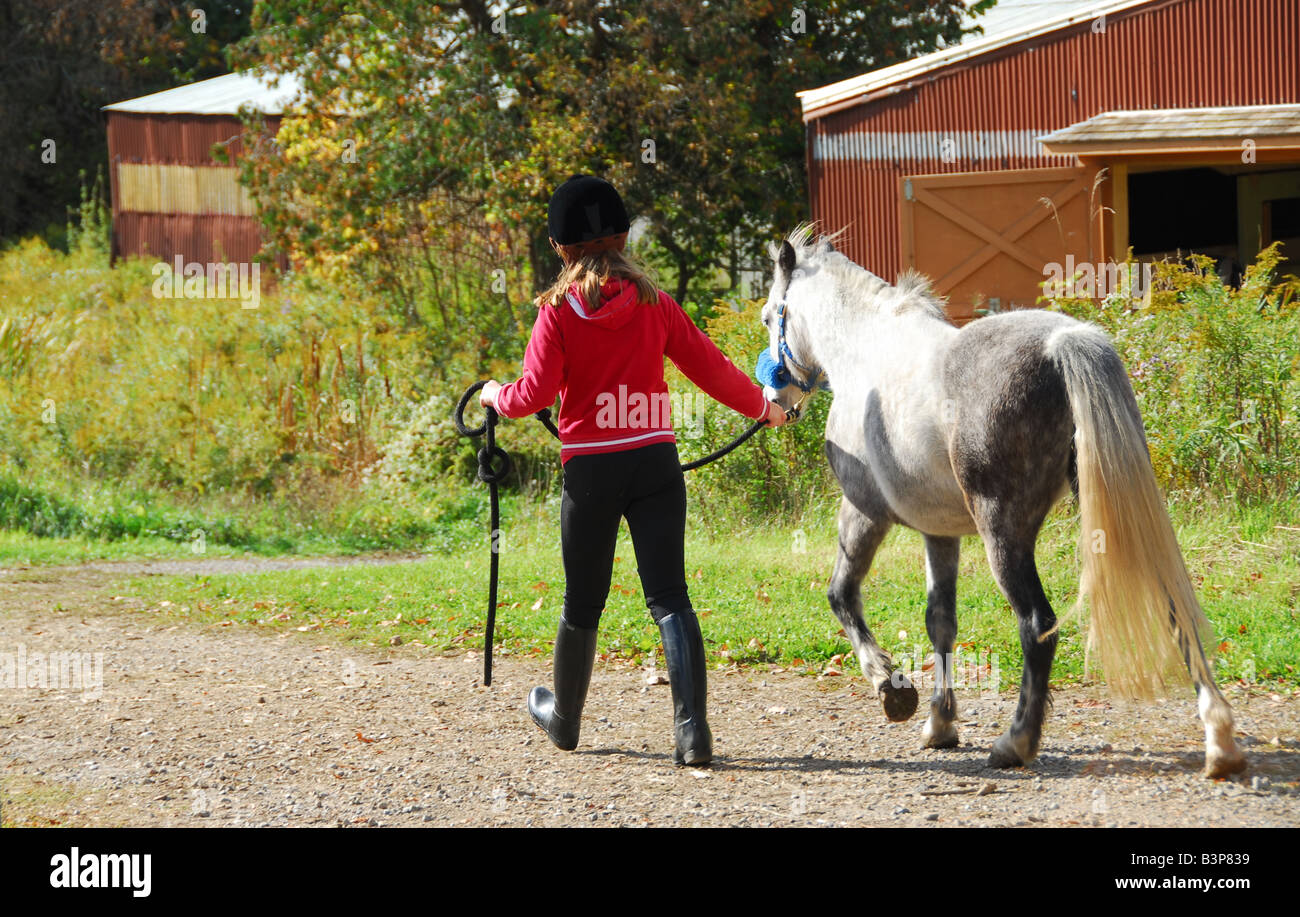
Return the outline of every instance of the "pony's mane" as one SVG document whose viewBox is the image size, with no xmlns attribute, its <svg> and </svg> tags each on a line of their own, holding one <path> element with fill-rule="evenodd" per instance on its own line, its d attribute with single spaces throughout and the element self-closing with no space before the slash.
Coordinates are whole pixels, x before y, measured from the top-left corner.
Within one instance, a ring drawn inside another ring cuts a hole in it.
<svg viewBox="0 0 1300 917">
<path fill-rule="evenodd" d="M 873 303 L 876 309 L 892 311 L 896 314 L 914 310 L 928 313 L 944 321 L 948 321 L 941 298 L 935 294 L 927 277 L 909 268 L 900 275 L 897 284 L 892 286 L 835 249 L 834 244 L 845 233 L 844 229 L 828 234 L 817 233 L 815 222 L 805 222 L 794 228 L 785 239 L 796 252 L 796 267 L 813 262 L 836 276 L 842 287 L 856 299 Z M 776 262 L 780 248 L 774 242 L 769 249 L 772 259 Z"/>
</svg>

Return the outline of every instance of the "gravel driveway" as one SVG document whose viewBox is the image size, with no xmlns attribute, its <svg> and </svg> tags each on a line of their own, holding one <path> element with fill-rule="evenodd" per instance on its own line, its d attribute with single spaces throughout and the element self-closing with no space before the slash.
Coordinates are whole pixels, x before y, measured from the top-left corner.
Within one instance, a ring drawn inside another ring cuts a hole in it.
<svg viewBox="0 0 1300 917">
<path fill-rule="evenodd" d="M 987 750 L 1014 710 L 1015 695 L 962 697 L 961 747 L 933 752 L 919 748 L 920 720 L 888 724 L 860 677 L 814 677 L 747 669 L 711 671 L 709 700 L 718 761 L 707 771 L 671 766 L 671 693 L 637 668 L 597 663 L 578 751 L 557 752 L 528 720 L 523 701 L 533 684 L 549 683 L 548 660 L 499 658 L 490 689 L 480 685 L 481 656 L 421 656 L 411 647 L 358 650 L 297 633 L 270 636 L 236 627 L 206 627 L 160 617 L 114 596 L 113 583 L 122 573 L 189 572 L 188 562 L 0 570 L 0 652 L 33 667 L 42 652 L 102 653 L 102 691 L 0 687 L 0 812 L 6 825 L 504 825 L 1025 825 L 1294 826 L 1300 823 L 1300 704 L 1295 696 L 1229 689 L 1250 768 L 1239 780 L 1202 779 L 1202 735 L 1191 696 L 1152 706 L 1111 702 L 1097 687 L 1058 691 L 1038 762 L 1012 773 L 986 768 Z M 315 562 L 206 560 L 204 573 Z"/>
</svg>

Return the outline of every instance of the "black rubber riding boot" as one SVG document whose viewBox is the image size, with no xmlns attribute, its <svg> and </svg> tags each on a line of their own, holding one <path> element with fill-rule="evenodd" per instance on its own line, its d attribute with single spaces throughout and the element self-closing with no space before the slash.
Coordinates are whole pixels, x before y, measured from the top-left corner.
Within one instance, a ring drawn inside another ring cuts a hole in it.
<svg viewBox="0 0 1300 917">
<path fill-rule="evenodd" d="M 659 623 L 674 705 L 674 728 L 676 745 L 673 757 L 674 764 L 704 766 L 712 761 L 712 736 L 706 720 L 706 668 L 703 640 L 695 612 L 689 611 L 675 612 L 663 618 Z"/>
<path fill-rule="evenodd" d="M 576 628 L 561 616 L 555 643 L 553 669 L 555 689 L 553 693 L 542 686 L 534 688 L 528 697 L 528 708 L 532 719 L 548 736 L 558 748 L 568 751 L 575 749 L 578 743 L 581 713 L 586 699 L 593 667 L 598 629 Z"/>
</svg>

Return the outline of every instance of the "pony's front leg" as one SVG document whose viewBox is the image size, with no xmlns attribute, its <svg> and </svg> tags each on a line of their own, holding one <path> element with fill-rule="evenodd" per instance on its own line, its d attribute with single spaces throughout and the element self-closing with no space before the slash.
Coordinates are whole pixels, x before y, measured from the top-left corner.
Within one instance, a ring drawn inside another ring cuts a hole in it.
<svg viewBox="0 0 1300 917">
<path fill-rule="evenodd" d="M 894 721 L 904 721 L 914 714 L 918 704 L 917 690 L 901 671 L 896 674 L 890 657 L 878 644 L 863 618 L 861 588 L 878 548 L 892 525 L 888 520 L 869 518 L 844 497 L 838 519 L 838 551 L 828 595 L 830 605 L 856 652 L 864 675 L 877 691 L 887 718 Z"/>
<path fill-rule="evenodd" d="M 922 730 L 923 745 L 930 748 L 951 748 L 959 745 L 958 732 L 955 724 L 957 709 L 954 688 L 953 655 L 957 627 L 956 612 L 956 585 L 960 547 L 960 537 L 925 536 L 927 590 L 926 626 L 934 651 L 934 689 L 930 706 L 930 714 Z"/>
</svg>

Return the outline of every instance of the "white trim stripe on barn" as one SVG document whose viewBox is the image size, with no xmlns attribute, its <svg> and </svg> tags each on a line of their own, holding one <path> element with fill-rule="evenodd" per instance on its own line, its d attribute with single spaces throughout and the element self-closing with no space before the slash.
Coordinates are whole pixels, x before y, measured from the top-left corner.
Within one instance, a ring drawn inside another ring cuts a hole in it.
<svg viewBox="0 0 1300 917">
<path fill-rule="evenodd" d="M 935 159 L 945 161 L 977 160 L 1011 158 L 1036 158 L 1045 155 L 1037 140 L 1045 131 L 1029 129 L 997 131 L 895 132 L 852 131 L 834 134 L 815 133 L 812 138 L 813 156 L 816 161 L 874 161 L 897 162 Z"/>
</svg>

